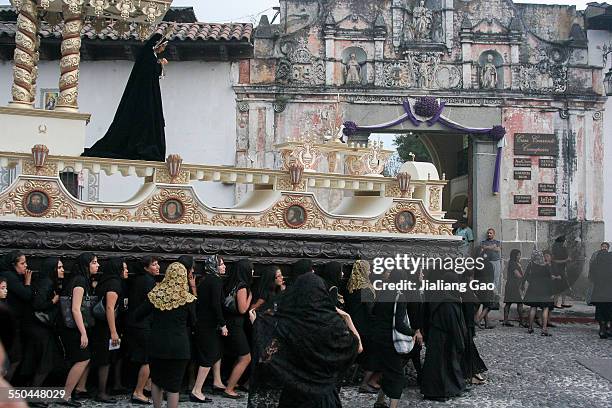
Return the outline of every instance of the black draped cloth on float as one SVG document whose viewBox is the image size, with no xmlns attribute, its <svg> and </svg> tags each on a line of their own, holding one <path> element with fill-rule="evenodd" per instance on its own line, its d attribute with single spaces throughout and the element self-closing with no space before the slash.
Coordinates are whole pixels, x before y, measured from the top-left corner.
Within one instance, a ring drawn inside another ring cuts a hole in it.
<svg viewBox="0 0 612 408">
<path fill-rule="evenodd" d="M 268 310 L 262 314 L 258 313 L 254 324 L 253 369 L 250 384 L 248 408 L 335 408 L 341 406 L 336 386 L 338 376 L 350 366 L 357 355 L 358 341 L 338 314 L 322 279 L 314 274 L 304 274 L 297 279 L 292 287 L 280 294 L 275 300 L 277 306 L 276 311 Z"/>
<path fill-rule="evenodd" d="M 428 329 L 425 336 L 426 352 L 422 375 L 421 392 L 425 397 L 436 398 L 454 397 L 460 395 L 466 388 L 462 364 L 468 332 L 461 307 L 461 300 L 458 293 L 452 289 L 439 292 L 431 293 L 430 298 L 431 302 L 428 306 Z M 457 274 L 453 272 L 447 272 L 442 279 L 446 282 L 459 282 Z"/>
<path fill-rule="evenodd" d="M 134 65 L 113 121 L 104 137 L 95 143 L 92 147 L 85 150 L 82 156 L 138 160 L 165 161 L 166 148 L 162 102 L 159 80 L 162 71 L 162 67 L 152 49 L 163 36 L 155 34 L 143 47 Z"/>
</svg>

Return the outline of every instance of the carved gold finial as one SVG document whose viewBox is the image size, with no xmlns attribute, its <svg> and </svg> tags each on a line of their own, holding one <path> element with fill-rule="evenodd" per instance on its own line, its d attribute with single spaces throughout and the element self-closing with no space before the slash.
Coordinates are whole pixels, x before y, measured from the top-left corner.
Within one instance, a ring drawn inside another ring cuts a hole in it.
<svg viewBox="0 0 612 408">
<path fill-rule="evenodd" d="M 396 175 L 397 179 L 400 191 L 401 191 L 402 197 L 405 197 L 410 187 L 411 175 L 405 172 L 401 172 Z"/>
<path fill-rule="evenodd" d="M 177 178 L 179 176 L 181 167 L 183 160 L 180 155 L 176 154 L 172 154 L 167 157 L 166 161 L 166 165 L 169 173 L 172 179 L 173 180 Z"/>
<path fill-rule="evenodd" d="M 43 144 L 38 144 L 33 146 L 31 150 L 34 164 L 36 168 L 36 174 L 39 174 L 41 169 L 43 168 L 47 157 L 49 152 L 49 150 L 47 146 Z"/>
<path fill-rule="evenodd" d="M 289 167 L 289 172 L 290 180 L 294 190 L 296 190 L 300 184 L 302 180 L 304 169 L 303 165 L 297 161 L 293 161 L 293 162 L 289 164 L 288 169 Z"/>
</svg>

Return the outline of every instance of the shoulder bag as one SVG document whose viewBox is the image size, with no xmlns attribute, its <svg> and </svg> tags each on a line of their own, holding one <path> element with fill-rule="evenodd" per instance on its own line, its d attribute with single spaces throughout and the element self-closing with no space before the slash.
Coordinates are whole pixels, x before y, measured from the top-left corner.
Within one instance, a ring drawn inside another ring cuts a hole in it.
<svg viewBox="0 0 612 408">
<path fill-rule="evenodd" d="M 397 303 L 402 292 L 398 292 L 395 299 L 393 317 L 392 333 L 393 339 L 394 348 L 398 354 L 408 354 L 413 349 L 414 345 L 414 341 L 413 337 L 404 334 L 396 330 L 395 326 L 397 306 Z M 406 326 L 410 327 L 410 322 L 406 311 L 404 319 Z"/>
<path fill-rule="evenodd" d="M 225 310 L 231 313 L 238 314 L 237 301 L 236 297 L 237 291 L 237 287 L 236 287 L 231 290 L 231 291 L 225 298 L 223 304 Z"/>
<path fill-rule="evenodd" d="M 92 312 L 93 306 L 97 303 L 98 299 L 97 296 L 84 295 L 81 304 L 81 312 L 85 328 L 89 328 L 95 326 L 95 320 Z M 60 296 L 60 307 L 63 323 L 68 328 L 77 328 L 72 312 L 72 296 Z"/>
</svg>

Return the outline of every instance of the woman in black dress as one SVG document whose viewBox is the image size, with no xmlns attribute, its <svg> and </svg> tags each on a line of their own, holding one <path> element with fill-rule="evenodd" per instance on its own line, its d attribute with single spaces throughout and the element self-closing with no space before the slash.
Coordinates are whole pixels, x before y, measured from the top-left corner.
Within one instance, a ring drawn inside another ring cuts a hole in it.
<svg viewBox="0 0 612 408">
<path fill-rule="evenodd" d="M 69 297 L 71 304 L 71 311 L 76 327 L 72 328 L 67 327 L 62 323 L 60 327 L 60 335 L 65 352 L 66 359 L 71 365 L 64 388 L 65 396 L 62 405 L 77 407 L 82 406 L 79 402 L 72 400 L 72 391 L 78 391 L 85 392 L 85 390 L 76 390 L 77 383 L 86 372 L 90 360 L 89 337 L 81 309 L 83 299 L 93 293 L 91 286 L 91 277 L 98 273 L 99 266 L 96 255 L 88 252 L 82 254 L 77 258 L 75 267 L 67 281 L 63 286 L 61 296 Z"/>
<path fill-rule="evenodd" d="M 344 300 L 340 292 L 340 286 L 342 278 L 342 265 L 338 262 L 330 262 L 324 265 L 324 269 L 316 274 L 323 279 L 331 298 L 336 304 L 336 306 L 342 309 L 344 308 Z"/>
<path fill-rule="evenodd" d="M 406 384 L 406 379 L 404 375 L 404 365 L 394 346 L 393 337 L 393 328 L 403 334 L 409 336 L 415 336 L 415 331 L 407 325 L 404 318 L 407 312 L 408 295 L 402 292 L 397 299 L 398 291 L 384 290 L 377 293 L 376 302 L 373 309 L 372 333 L 372 358 L 375 363 L 374 371 L 382 371 L 381 388 L 378 395 L 376 406 L 385 406 L 385 397 L 390 397 L 390 408 L 397 408 L 404 388 Z M 389 276 L 388 282 L 394 284 L 399 283 L 408 279 L 406 272 L 402 270 L 394 269 Z"/>
<path fill-rule="evenodd" d="M 480 301 L 480 306 L 475 318 L 476 324 L 479 328 L 492 329 L 496 326 L 489 324 L 488 315 L 490 311 L 496 309 L 496 295 L 494 290 L 483 289 L 476 291 L 476 295 Z M 486 259 L 483 259 L 484 268 L 480 269 L 477 269 L 474 274 L 475 279 L 481 284 L 485 283 L 490 284 L 495 283 L 494 267 L 492 263 Z M 480 323 L 484 320 L 484 324 Z"/>
<path fill-rule="evenodd" d="M 462 394 L 466 387 L 462 363 L 466 346 L 467 328 L 464 320 L 459 292 L 455 290 L 446 290 L 439 292 L 430 293 L 431 301 L 428 306 L 428 326 L 425 334 L 426 352 L 423 368 L 423 375 L 420 389 L 425 399 L 444 401 Z M 454 272 L 446 272 L 441 279 L 446 283 L 455 284 L 459 282 L 458 275 Z"/>
<path fill-rule="evenodd" d="M 197 290 L 195 278 L 195 265 L 196 267 L 195 259 L 191 256 L 187 255 L 183 255 L 179 257 L 178 262 L 182 264 L 187 269 L 188 273 L 188 282 L 190 289 L 191 293 L 195 296 L 197 296 Z"/>
<path fill-rule="evenodd" d="M 190 335 L 190 327 L 195 326 L 195 305 L 196 297 L 190 293 L 186 268 L 180 262 L 175 262 L 168 267 L 164 278 L 147 296 L 147 301 L 134 312 L 136 318 L 143 318 L 151 314 L 151 330 L 150 369 L 152 384 L 152 393 L 154 408 L 161 408 L 163 401 L 163 390 L 167 395 L 167 407 L 176 408 L 179 402 L 179 394 L 186 368 L 191 358 Z"/>
<path fill-rule="evenodd" d="M 591 303 L 596 306 L 595 318 L 599 324 L 599 337 L 604 339 L 610 336 L 610 326 L 612 322 L 612 253 L 609 252 L 609 244 L 605 242 L 601 244 L 601 249 L 597 254 L 591 263 L 590 267 L 589 278 L 593 284 L 593 289 L 591 299 Z"/>
<path fill-rule="evenodd" d="M 0 267 L 0 276 L 6 278 L 8 291 L 6 303 L 13 314 L 17 322 L 17 330 L 11 348 L 7 350 L 10 365 L 6 377 L 9 382 L 21 362 L 23 356 L 22 339 L 22 331 L 24 327 L 24 321 L 25 317 L 32 313 L 31 307 L 32 295 L 31 283 L 32 273 L 28 268 L 25 254 L 19 251 L 13 251 L 4 256 L 2 264 Z"/>
<path fill-rule="evenodd" d="M 370 266 L 367 261 L 359 260 L 354 263 L 347 285 L 347 289 L 345 299 L 345 310 L 350 316 L 360 336 L 363 346 L 363 351 L 356 360 L 364 371 L 364 376 L 358 392 L 365 393 L 378 393 L 379 387 L 371 380 L 374 373 L 371 369 L 372 362 L 370 361 L 372 353 L 371 338 L 371 328 L 375 298 L 375 290 L 369 278 L 370 272 Z"/>
<path fill-rule="evenodd" d="M 213 393 L 223 392 L 226 388 L 221 379 L 221 369 L 222 345 L 221 336 L 228 336 L 228 331 L 223 314 L 223 285 L 222 278 L 225 274 L 226 267 L 222 258 L 214 255 L 206 258 L 204 262 L 204 276 L 197 287 L 198 299 L 196 312 L 197 320 L 195 342 L 197 359 L 199 366 L 197 377 L 190 396 L 191 402 L 211 402 L 212 400 L 203 394 L 202 388 L 212 366 L 213 372 Z"/>
<path fill-rule="evenodd" d="M 477 347 L 474 341 L 476 334 L 476 330 L 475 315 L 480 302 L 473 290 L 469 287 L 470 282 L 474 280 L 474 270 L 471 268 L 465 271 L 460 277 L 460 281 L 466 283 L 466 291 L 461 294 L 461 306 L 463 315 L 467 330 L 465 350 L 463 357 L 462 365 L 465 379 L 472 384 L 477 385 L 485 384 L 485 380 L 482 374 L 488 370 L 480 355 Z"/>
<path fill-rule="evenodd" d="M 542 252 L 535 250 L 533 251 L 530 263 L 527 268 L 525 280 L 529 283 L 525 296 L 525 304 L 530 306 L 528 326 L 528 333 L 534 333 L 533 324 L 536 314 L 537 308 L 542 308 L 542 336 L 550 336 L 548 329 L 549 312 L 555 306 L 552 299 L 553 293 L 553 286 L 555 277 L 552 275 L 551 266 L 552 254 L 547 250 Z"/>
<path fill-rule="evenodd" d="M 503 325 L 510 327 L 514 325 L 508 321 L 511 304 L 516 303 L 519 320 L 519 324 L 524 327 L 526 326 L 523 322 L 523 312 L 522 297 L 520 291 L 521 284 L 523 283 L 524 273 L 520 263 L 521 253 L 518 249 L 513 249 L 510 254 L 507 271 L 507 279 L 505 289 L 505 295 L 504 318 Z"/>
<path fill-rule="evenodd" d="M 111 258 L 106 265 L 95 289 L 95 294 L 102 303 L 105 309 L 105 319 L 97 319 L 96 324 L 92 330 L 92 366 L 98 369 L 98 393 L 96 399 L 97 402 L 112 403 L 117 402 L 107 394 L 107 384 L 111 361 L 111 356 L 118 352 L 109 350 L 110 346 L 114 348 L 120 346 L 120 339 L 117 327 L 117 316 L 116 311 L 119 305 L 119 300 L 122 296 L 122 277 L 127 266 L 123 258 Z"/>
<path fill-rule="evenodd" d="M 270 303 L 279 293 L 283 291 L 285 287 L 284 280 L 280 267 L 276 265 L 273 265 L 266 268 L 263 272 L 259 281 L 258 288 L 254 297 L 255 301 L 251 307 L 251 310 L 258 310 L 262 305 Z"/>
<path fill-rule="evenodd" d="M 341 407 L 336 385 L 339 375 L 349 367 L 357 355 L 360 347 L 359 337 L 354 326 L 339 313 L 328 293 L 323 281 L 314 274 L 307 273 L 299 277 L 288 290 L 278 295 L 275 301 L 277 308 L 260 313 L 252 311 L 250 317 L 254 325 L 254 360 L 255 364 L 251 378 L 248 407 L 253 408 L 271 407 L 280 408 L 332 408 Z"/>
<path fill-rule="evenodd" d="M 63 357 L 55 331 L 55 326 L 59 312 L 59 300 L 60 286 L 64 276 L 64 267 L 62 261 L 58 258 L 47 258 L 43 262 L 40 270 L 32 284 L 33 297 L 32 302 L 33 313 L 25 319 L 30 320 L 24 329 L 25 347 L 24 360 L 20 371 L 23 376 L 32 376 L 31 386 L 40 387 L 54 368 L 60 367 L 63 361 Z"/>
<path fill-rule="evenodd" d="M 144 395 L 145 387 L 150 375 L 149 358 L 149 353 L 151 337 L 151 317 L 146 317 L 142 319 L 137 319 L 134 314 L 135 310 L 143 304 L 147 302 L 147 295 L 154 287 L 156 283 L 155 277 L 159 276 L 160 270 L 160 266 L 157 258 L 150 256 L 146 256 L 141 259 L 140 264 L 141 268 L 129 283 L 128 312 L 126 326 L 126 332 L 128 345 L 129 355 L 132 361 L 140 366 L 136 385 L 131 398 L 132 404 L 150 404 L 150 400 Z"/>
<path fill-rule="evenodd" d="M 233 368 L 222 396 L 234 399 L 242 398 L 242 395 L 238 394 L 234 390 L 240 378 L 251 362 L 251 357 L 249 344 L 244 327 L 245 322 L 244 318 L 252 301 L 251 283 L 252 285 L 253 266 L 251 262 L 247 260 L 238 261 L 235 269 L 231 270 L 224 288 L 224 297 L 234 296 L 234 300 L 235 307 L 231 309 L 225 308 L 224 312 L 225 320 L 227 324 L 228 334 L 225 338 L 225 342 L 227 354 L 232 354 L 238 356 L 238 360 Z"/>
</svg>

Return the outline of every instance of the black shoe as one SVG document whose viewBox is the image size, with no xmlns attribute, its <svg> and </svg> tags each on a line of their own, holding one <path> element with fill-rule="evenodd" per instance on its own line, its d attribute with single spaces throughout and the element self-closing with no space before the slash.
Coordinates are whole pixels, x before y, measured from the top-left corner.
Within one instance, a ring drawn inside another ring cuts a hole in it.
<svg viewBox="0 0 612 408">
<path fill-rule="evenodd" d="M 151 396 L 152 395 L 150 390 L 148 390 L 144 389 L 143 392 L 143 393 L 146 397 L 150 398 Z"/>
<path fill-rule="evenodd" d="M 145 405 L 150 405 L 153 403 L 149 400 L 145 401 L 135 397 L 132 394 L 130 401 L 132 404 Z"/>
<path fill-rule="evenodd" d="M 235 399 L 242 399 L 243 397 L 243 395 L 237 394 L 238 395 L 234 395 L 228 394 L 228 393 L 224 391 L 222 394 L 222 395 L 224 398 Z"/>
<path fill-rule="evenodd" d="M 225 389 L 226 388 L 218 387 L 217 387 L 213 385 L 212 387 L 212 391 L 213 395 L 220 395 L 224 393 Z"/>
<path fill-rule="evenodd" d="M 76 401 L 79 400 L 90 399 L 91 397 L 90 393 L 87 391 L 77 391 L 75 390 L 72 395 L 72 399 Z"/>
<path fill-rule="evenodd" d="M 247 393 L 249 392 L 249 388 L 246 387 L 242 385 L 238 385 L 236 388 L 236 390 L 241 391 Z"/>
<path fill-rule="evenodd" d="M 73 407 L 81 407 L 82 405 L 80 402 L 76 401 L 75 402 L 72 398 L 68 400 L 63 400 L 59 402 L 58 401 L 58 405 Z"/>
<path fill-rule="evenodd" d="M 515 326 L 511 323 L 509 322 L 505 322 L 501 324 L 504 326 L 509 327 L 513 327 Z"/>
<path fill-rule="evenodd" d="M 360 386 L 358 390 L 359 393 L 366 394 L 378 394 L 379 390 L 369 385 L 364 385 L 366 386 Z"/>
<path fill-rule="evenodd" d="M 189 396 L 189 400 L 190 402 L 201 403 L 211 403 L 214 401 L 206 396 L 204 399 L 201 399 L 196 396 L 192 393 L 191 392 Z"/>
<path fill-rule="evenodd" d="M 608 338 L 608 334 L 605 332 L 599 332 L 599 335 L 600 339 L 606 339 Z"/>
</svg>

